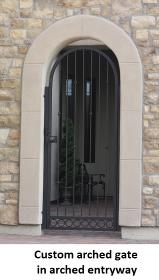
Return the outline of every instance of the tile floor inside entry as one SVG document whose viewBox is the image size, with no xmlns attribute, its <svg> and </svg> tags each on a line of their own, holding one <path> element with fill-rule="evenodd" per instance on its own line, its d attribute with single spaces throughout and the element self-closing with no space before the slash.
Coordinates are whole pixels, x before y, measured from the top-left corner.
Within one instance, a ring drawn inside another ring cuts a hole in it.
<svg viewBox="0 0 159 280">
<path fill-rule="evenodd" d="M 137 240 L 125 240 L 121 239 L 121 235 L 120 232 L 102 232 L 80 231 L 57 231 L 53 230 L 51 231 L 47 231 L 40 236 L 32 236 L 5 234 L 0 234 L 0 244 L 159 244 L 159 241 Z"/>
</svg>

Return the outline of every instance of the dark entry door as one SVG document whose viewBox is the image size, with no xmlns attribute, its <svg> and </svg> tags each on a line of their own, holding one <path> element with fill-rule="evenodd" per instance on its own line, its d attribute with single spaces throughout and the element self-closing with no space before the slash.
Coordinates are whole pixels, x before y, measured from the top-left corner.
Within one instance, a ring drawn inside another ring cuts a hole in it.
<svg viewBox="0 0 159 280">
<path fill-rule="evenodd" d="M 65 229 L 110 230 L 117 230 L 118 210 L 118 152 L 119 110 L 119 73 L 117 60 L 111 51 L 106 51 L 91 47 L 78 47 L 66 49 L 60 54 L 51 71 L 49 85 L 46 89 L 45 94 L 45 128 L 44 151 L 44 191 L 43 224 L 44 228 Z"/>
</svg>

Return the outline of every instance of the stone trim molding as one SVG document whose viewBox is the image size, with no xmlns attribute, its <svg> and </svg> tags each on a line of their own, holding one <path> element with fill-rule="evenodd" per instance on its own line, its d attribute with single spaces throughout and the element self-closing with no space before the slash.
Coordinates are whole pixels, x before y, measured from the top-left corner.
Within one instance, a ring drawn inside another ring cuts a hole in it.
<svg viewBox="0 0 159 280">
<path fill-rule="evenodd" d="M 115 54 L 119 62 L 121 78 L 121 87 L 120 140 L 120 166 L 119 201 L 119 222 L 120 226 L 141 226 L 141 198 L 142 176 L 142 98 L 143 88 L 142 65 L 137 49 L 130 37 L 119 27 L 105 18 L 87 15 L 79 15 L 63 19 L 53 24 L 36 38 L 28 52 L 24 63 L 22 83 L 21 133 L 20 172 L 20 190 L 19 213 L 19 224 L 42 224 L 42 218 L 43 182 L 43 147 L 44 107 L 44 102 L 43 98 L 46 81 L 52 62 L 60 51 L 69 44 L 82 39 L 91 39 L 99 41 L 110 48 Z"/>
</svg>

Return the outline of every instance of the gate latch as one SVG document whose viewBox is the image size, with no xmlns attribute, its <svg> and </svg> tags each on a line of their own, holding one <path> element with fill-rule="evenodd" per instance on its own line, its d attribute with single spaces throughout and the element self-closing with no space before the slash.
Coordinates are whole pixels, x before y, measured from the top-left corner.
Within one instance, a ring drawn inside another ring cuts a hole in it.
<svg viewBox="0 0 159 280">
<path fill-rule="evenodd" d="M 50 136 L 50 140 L 49 138 L 50 142 L 51 143 L 57 143 L 57 136 Z"/>
</svg>

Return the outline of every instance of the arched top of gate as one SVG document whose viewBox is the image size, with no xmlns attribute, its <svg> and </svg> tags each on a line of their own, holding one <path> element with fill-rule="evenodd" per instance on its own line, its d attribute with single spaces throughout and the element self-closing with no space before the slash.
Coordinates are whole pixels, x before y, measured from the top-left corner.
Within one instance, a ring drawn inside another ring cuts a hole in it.
<svg viewBox="0 0 159 280">
<path fill-rule="evenodd" d="M 49 81 L 50 85 L 51 85 L 53 81 L 53 77 L 56 69 L 63 59 L 67 56 L 78 51 L 84 51 L 82 52 L 89 51 L 94 52 L 98 54 L 106 60 L 112 69 L 114 75 L 115 83 L 118 87 L 118 81 L 119 83 L 118 76 L 118 75 L 115 63 L 114 62 L 112 58 L 101 50 L 94 47 L 88 46 L 86 47 L 75 47 L 71 49 L 68 50 L 59 56 L 53 66 L 51 70 Z"/>
<path fill-rule="evenodd" d="M 68 17 L 58 21 L 45 30 L 35 39 L 28 52 L 25 60 L 25 64 L 44 64 L 48 68 L 51 62 L 61 50 L 69 44 L 75 41 L 88 38 L 97 40 L 110 48 L 114 53 L 119 61 L 119 65 L 122 63 L 141 63 L 140 57 L 137 49 L 134 43 L 127 33 L 115 24 L 108 20 L 102 17 L 95 16 L 89 15 L 75 15 L 77 16 Z"/>
</svg>

